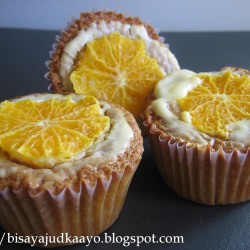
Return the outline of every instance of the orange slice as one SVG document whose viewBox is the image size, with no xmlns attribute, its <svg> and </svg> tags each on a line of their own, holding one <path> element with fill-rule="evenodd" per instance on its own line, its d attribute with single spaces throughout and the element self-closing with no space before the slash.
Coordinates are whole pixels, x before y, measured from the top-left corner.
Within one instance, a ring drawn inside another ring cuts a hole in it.
<svg viewBox="0 0 250 250">
<path fill-rule="evenodd" d="M 21 99 L 13 102 L 5 101 L 0 104 L 0 147 L 10 158 L 19 162 L 35 168 L 52 168 L 55 164 L 64 162 L 70 160 L 78 159 L 84 156 L 84 152 L 93 145 L 98 138 L 110 128 L 110 121 L 109 117 L 102 115 L 98 101 L 92 96 L 81 97 L 78 101 L 69 96 L 67 97 L 59 98 L 55 97 L 43 100 L 35 99 Z M 44 95 L 38 95 L 41 97 Z"/>
<path fill-rule="evenodd" d="M 179 99 L 178 102 L 182 112 L 182 117 L 186 117 L 184 112 L 188 112 L 191 117 L 192 124 L 199 130 L 209 135 L 221 138 L 227 138 L 230 132 L 227 125 L 245 119 L 250 119 L 250 75 L 233 73 L 231 69 L 220 74 L 197 74 L 198 77 L 202 79 L 202 83 L 197 87 L 189 92 L 186 97 Z"/>
<path fill-rule="evenodd" d="M 146 52 L 146 46 L 144 40 L 133 40 L 125 37 L 117 33 L 113 33 L 113 34 L 101 37 L 102 38 L 90 42 L 85 46 L 79 54 L 78 60 L 73 71 L 70 76 L 70 79 L 73 85 L 74 91 L 79 94 L 90 94 L 102 99 L 106 99 L 123 106 L 136 116 L 139 116 L 143 111 L 146 105 L 146 97 L 155 86 L 155 85 L 164 75 L 159 66 L 156 60 L 149 57 Z"/>
</svg>

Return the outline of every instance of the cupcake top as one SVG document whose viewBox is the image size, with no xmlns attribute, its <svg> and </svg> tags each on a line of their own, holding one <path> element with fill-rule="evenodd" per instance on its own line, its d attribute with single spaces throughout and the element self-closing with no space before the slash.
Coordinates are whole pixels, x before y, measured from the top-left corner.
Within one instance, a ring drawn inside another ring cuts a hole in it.
<svg viewBox="0 0 250 250">
<path fill-rule="evenodd" d="M 247 70 L 229 67 L 227 67 L 218 72 L 197 73 L 187 70 L 180 70 L 172 73 L 160 81 L 159 81 L 154 90 L 154 96 L 149 108 L 153 114 L 154 123 L 166 133 L 189 144 L 210 145 L 215 148 L 221 145 L 227 150 L 229 150 L 236 146 L 242 150 L 247 149 L 250 145 L 250 86 L 250 76 Z"/>
<path fill-rule="evenodd" d="M 57 94 L 33 94 L 0 103 L 0 110 L 1 121 L 0 130 L 0 159 L 1 163 L 0 172 L 1 185 L 5 186 L 6 182 L 16 187 L 26 181 L 31 188 L 52 185 L 62 185 L 65 181 L 69 182 L 76 181 L 76 179 L 85 179 L 90 182 L 100 175 L 104 175 L 108 168 L 112 169 L 112 163 L 118 161 L 131 145 L 132 141 L 137 140 L 140 142 L 140 134 L 132 115 L 117 106 L 111 105 L 106 102 L 99 102 L 95 97 L 71 94 L 66 96 Z M 142 151 L 141 147 L 131 149 L 131 151 L 136 150 Z M 103 165 L 108 166 L 104 170 Z"/>
<path fill-rule="evenodd" d="M 79 94 L 90 94 L 113 102 L 122 105 L 136 116 L 140 116 L 146 105 L 145 98 L 159 80 L 168 73 L 179 69 L 178 63 L 175 57 L 170 51 L 167 45 L 162 42 L 158 35 L 151 26 L 141 21 L 137 18 L 125 17 L 121 14 L 110 12 L 92 12 L 90 13 L 82 13 L 80 19 L 76 20 L 69 28 L 64 31 L 58 41 L 49 66 L 50 67 L 49 78 L 52 82 L 52 89 L 57 92 L 75 92 Z"/>
</svg>

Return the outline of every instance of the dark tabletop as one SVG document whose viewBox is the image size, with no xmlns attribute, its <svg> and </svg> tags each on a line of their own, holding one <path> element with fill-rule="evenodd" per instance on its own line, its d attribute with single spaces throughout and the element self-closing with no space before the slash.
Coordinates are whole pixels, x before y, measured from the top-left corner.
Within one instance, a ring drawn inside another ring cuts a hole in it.
<svg viewBox="0 0 250 250">
<path fill-rule="evenodd" d="M 173 243 L 169 244 L 142 244 L 139 248 L 132 244 L 127 248 L 134 249 L 185 249 L 196 250 L 219 249 L 232 250 L 250 249 L 250 202 L 235 205 L 215 206 L 200 205 L 186 200 L 176 195 L 167 188 L 157 171 L 146 138 L 144 143 L 145 149 L 142 160 L 134 177 L 123 209 L 117 221 L 106 231 L 107 235 L 123 236 L 149 236 L 153 234 L 157 237 L 164 236 L 183 236 L 184 244 Z M 0 100 L 37 92 L 47 92 L 48 82 L 43 76 L 47 72 L 45 61 L 49 59 L 49 52 L 55 40 L 56 31 L 19 30 L 15 29 L 0 29 Z M 214 71 L 226 66 L 242 67 L 250 69 L 250 32 L 176 33 L 161 33 L 170 45 L 172 51 L 177 57 L 181 67 L 195 71 Z M 123 249 L 121 244 L 93 244 L 86 249 Z M 8 244 L 6 238 L 0 248 L 5 249 L 38 249 L 21 244 Z M 66 249 L 78 250 L 87 248 L 82 244 L 66 247 Z M 0 238 L 5 232 L 0 228 Z M 104 233 L 99 236 L 104 239 Z"/>
</svg>

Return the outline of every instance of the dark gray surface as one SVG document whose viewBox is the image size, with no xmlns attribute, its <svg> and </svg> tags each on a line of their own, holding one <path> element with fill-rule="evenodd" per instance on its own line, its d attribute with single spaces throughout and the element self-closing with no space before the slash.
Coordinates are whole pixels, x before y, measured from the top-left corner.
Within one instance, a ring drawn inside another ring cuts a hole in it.
<svg viewBox="0 0 250 250">
<path fill-rule="evenodd" d="M 123 209 L 118 219 L 107 231 L 108 235 L 114 233 L 118 236 L 145 236 L 154 234 L 158 237 L 164 235 L 180 235 L 184 237 L 184 244 L 143 244 L 138 248 L 131 244 L 130 249 L 188 249 L 192 250 L 209 249 L 250 249 L 250 217 L 249 213 L 250 207 L 250 202 L 235 205 L 219 206 L 206 206 L 187 201 L 172 193 L 165 185 L 155 168 L 155 164 L 150 151 L 147 140 L 145 140 L 145 150 L 142 161 L 134 177 Z M 48 54 L 55 36 L 59 32 L 45 31 L 0 29 L 0 100 L 36 92 L 47 92 L 48 82 L 43 78 L 47 70 L 43 63 L 50 58 Z M 217 70 L 224 66 L 231 66 L 244 67 L 250 69 L 250 33 L 237 32 L 227 33 L 173 33 L 163 34 L 179 61 L 181 67 L 196 71 L 208 71 Z M 86 249 L 122 249 L 120 244 L 93 244 Z M 8 244 L 5 238 L 1 249 L 38 249 L 20 244 Z M 84 244 L 66 247 L 65 249 L 79 250 L 85 248 Z M 0 238 L 5 232 L 0 228 Z"/>
</svg>

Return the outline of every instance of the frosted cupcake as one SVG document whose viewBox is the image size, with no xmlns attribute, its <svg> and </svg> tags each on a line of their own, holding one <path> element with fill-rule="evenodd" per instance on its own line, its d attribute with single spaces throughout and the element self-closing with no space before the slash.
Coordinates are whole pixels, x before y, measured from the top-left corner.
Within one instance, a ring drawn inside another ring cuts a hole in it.
<svg viewBox="0 0 250 250">
<path fill-rule="evenodd" d="M 250 199 L 250 188 L 249 184 L 250 172 L 249 160 L 250 132 L 249 128 L 250 122 L 250 76 L 248 70 L 228 67 L 218 72 L 198 73 L 187 70 L 176 71 L 162 80 L 156 85 L 151 102 L 144 114 L 144 124 L 146 128 L 159 171 L 163 177 L 167 185 L 174 191 L 185 198 L 197 202 L 207 204 L 231 204 L 245 201 Z"/>
<path fill-rule="evenodd" d="M 140 161 L 143 149 L 140 131 L 132 115 L 124 109 L 106 102 L 101 102 L 92 96 L 74 95 L 65 96 L 57 94 L 33 94 L 0 103 L 0 110 L 1 121 L 0 130 L 0 224 L 7 232 L 24 236 L 59 236 L 63 233 L 73 236 L 97 235 L 109 227 L 117 218 L 122 208 L 131 179 Z M 68 244 L 64 242 L 58 245 Z"/>
<path fill-rule="evenodd" d="M 60 93 L 69 92 L 74 92 L 78 94 L 90 94 L 123 106 L 137 117 L 145 110 L 146 104 L 146 97 L 152 90 L 157 82 L 167 74 L 179 69 L 178 63 L 175 57 L 153 28 L 136 17 L 126 17 L 121 14 L 113 12 L 91 12 L 87 13 L 82 13 L 79 19 L 75 20 L 68 28 L 63 31 L 60 37 L 57 37 L 57 44 L 53 45 L 54 50 L 51 54 L 51 61 L 47 62 L 50 70 L 46 77 L 52 82 L 51 87 L 53 91 Z"/>
</svg>

